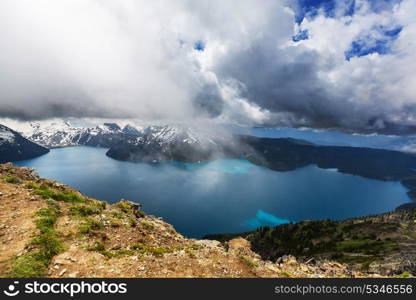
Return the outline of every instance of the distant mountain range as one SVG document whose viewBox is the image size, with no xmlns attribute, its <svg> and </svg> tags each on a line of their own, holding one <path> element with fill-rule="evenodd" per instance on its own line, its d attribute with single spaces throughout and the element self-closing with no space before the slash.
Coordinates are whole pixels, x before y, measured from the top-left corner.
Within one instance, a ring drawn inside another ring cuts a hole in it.
<svg viewBox="0 0 416 300">
<path fill-rule="evenodd" d="M 203 129 L 179 125 L 167 125 L 163 126 L 149 126 L 141 135 L 128 138 L 110 148 L 107 154 L 110 157 L 120 160 L 140 162 L 158 162 L 169 161 L 192 162 L 207 161 L 225 157 L 238 157 L 241 150 L 235 142 L 236 142 L 232 135 L 221 134 Z"/>
<path fill-rule="evenodd" d="M 17 132 L 5 126 L 0 125 L 0 163 L 29 159 L 48 153 L 49 149 L 46 148 L 30 141 Z"/>
<path fill-rule="evenodd" d="M 67 122 L 57 122 L 41 126 L 39 123 L 30 123 L 31 130 L 25 132 L 27 138 L 32 141 L 49 148 L 53 148 L 73 146 L 88 146 L 109 148 L 127 138 L 140 135 L 139 131 L 133 127 L 128 125 L 122 129 L 115 123 L 106 123 L 93 127 L 76 127 Z"/>
<path fill-rule="evenodd" d="M 411 190 L 408 194 L 412 199 L 416 199 L 416 155 L 397 151 L 358 147 L 326 146 L 318 145 L 301 140 L 289 138 L 260 138 L 252 136 L 232 135 L 224 135 L 220 133 L 203 134 L 194 128 L 177 126 L 155 127 L 139 136 L 128 138 L 110 148 L 107 153 L 109 157 L 120 160 L 140 162 L 161 162 L 166 161 L 199 162 L 222 158 L 245 158 L 253 163 L 278 171 L 288 171 L 309 165 L 314 164 L 321 168 L 336 169 L 340 172 L 380 180 L 386 180 L 403 181 L 405 186 Z"/>
<path fill-rule="evenodd" d="M 338 169 L 340 172 L 382 180 L 401 180 L 416 175 L 416 155 L 397 151 L 358 147 L 326 146 L 317 145 L 303 140 L 288 138 L 262 138 L 251 136 L 222 134 L 221 132 L 205 132 L 191 127 L 177 126 L 151 126 L 139 136 L 128 137 L 110 148 L 106 154 L 114 159 L 141 162 L 155 162 L 172 161 L 191 162 L 206 161 L 221 158 L 245 158 L 256 164 L 264 166 L 277 171 L 287 171 L 308 165 L 315 164 L 322 168 Z"/>
</svg>

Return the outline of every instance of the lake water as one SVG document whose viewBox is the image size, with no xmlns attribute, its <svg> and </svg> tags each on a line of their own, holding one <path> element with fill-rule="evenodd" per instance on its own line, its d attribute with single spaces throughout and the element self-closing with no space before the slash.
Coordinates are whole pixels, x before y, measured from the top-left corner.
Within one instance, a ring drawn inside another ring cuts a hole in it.
<svg viewBox="0 0 416 300">
<path fill-rule="evenodd" d="M 410 201 L 406 194 L 406 190 L 399 182 L 385 182 L 339 173 L 334 170 L 326 170 L 311 166 L 288 172 L 277 172 L 254 165 L 247 161 L 235 159 L 226 159 L 200 164 L 175 163 L 151 164 L 120 162 L 107 157 L 105 149 L 85 147 L 71 147 L 51 150 L 49 154 L 31 160 L 16 162 L 15 165 L 33 167 L 43 177 L 60 181 L 78 189 L 88 196 L 111 202 L 118 201 L 122 198 L 141 203 L 145 212 L 161 217 L 175 226 L 177 231 L 189 237 L 200 237 L 207 233 L 238 232 L 245 231 L 266 225 L 271 226 L 291 221 L 298 221 L 308 219 L 340 219 L 384 212 L 392 210 L 399 205 Z"/>
</svg>

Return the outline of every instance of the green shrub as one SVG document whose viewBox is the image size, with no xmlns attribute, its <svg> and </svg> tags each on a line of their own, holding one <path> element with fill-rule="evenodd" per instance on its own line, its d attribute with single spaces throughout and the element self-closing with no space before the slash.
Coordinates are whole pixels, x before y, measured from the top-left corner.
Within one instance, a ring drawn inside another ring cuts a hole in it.
<svg viewBox="0 0 416 300">
<path fill-rule="evenodd" d="M 104 201 L 96 201 L 96 206 L 102 210 L 106 209 L 107 203 Z"/>
<path fill-rule="evenodd" d="M 187 253 L 191 258 L 195 258 L 196 256 L 193 252 L 193 251 L 188 248 L 186 248 L 184 249 L 185 253 Z"/>
<path fill-rule="evenodd" d="M 44 252 L 47 257 L 51 258 L 57 254 L 64 249 L 63 243 L 61 239 L 57 237 L 59 236 L 58 235 L 55 231 L 51 231 L 51 232 L 44 233 L 36 236 L 33 238 L 32 243 L 34 245 L 40 246 Z"/>
<path fill-rule="evenodd" d="M 46 217 L 42 218 L 39 218 L 35 220 L 35 222 L 36 226 L 41 233 L 46 233 L 52 231 L 54 227 L 54 225 L 56 221 L 56 217 Z"/>
<path fill-rule="evenodd" d="M 112 211 L 111 212 L 112 216 L 119 219 L 124 219 L 125 216 L 123 212 L 114 210 Z"/>
<path fill-rule="evenodd" d="M 126 201 L 122 201 L 118 202 L 115 206 L 119 208 L 124 212 L 126 213 L 130 212 L 132 207 L 130 203 Z"/>
<path fill-rule="evenodd" d="M 73 203 L 82 203 L 86 202 L 85 198 L 75 192 L 58 192 L 51 189 L 46 186 L 42 185 L 36 187 L 33 193 L 37 195 L 39 195 L 46 199 L 50 198 L 54 200 L 59 201 Z"/>
<path fill-rule="evenodd" d="M 93 206 L 77 205 L 79 206 L 74 206 L 70 208 L 69 213 L 71 215 L 77 216 L 81 216 L 83 217 L 101 213 L 101 210 L 98 208 Z"/>
<path fill-rule="evenodd" d="M 53 202 L 49 201 L 47 202 L 48 206 L 49 207 L 39 209 L 36 213 L 36 216 L 42 217 L 37 219 L 33 222 L 35 223 L 38 230 L 42 233 L 47 233 L 53 231 L 54 226 L 60 214 L 60 210 L 59 205 L 56 201 L 52 200 Z"/>
<path fill-rule="evenodd" d="M 59 216 L 60 212 L 59 212 L 57 207 L 46 207 L 48 208 L 43 208 L 39 209 L 36 213 L 37 216 L 49 217 L 53 217 L 57 218 Z"/>
<path fill-rule="evenodd" d="M 22 182 L 22 180 L 16 176 L 11 176 L 12 175 L 8 176 L 5 176 L 1 178 L 6 181 L 8 183 L 17 184 Z"/>
<path fill-rule="evenodd" d="M 116 255 L 110 252 L 110 251 L 105 250 L 103 251 L 99 251 L 100 254 L 108 258 L 112 258 L 116 256 Z"/>
<path fill-rule="evenodd" d="M 401 274 L 396 277 L 403 278 L 407 278 L 411 276 L 412 274 L 411 273 L 406 271 L 407 272 L 404 272 Z"/>
<path fill-rule="evenodd" d="M 371 261 L 367 261 L 363 263 L 362 263 L 360 267 L 361 267 L 361 269 L 365 271 L 368 270 L 369 270 L 370 264 L 373 262 Z"/>
<path fill-rule="evenodd" d="M 27 184 L 26 182 L 26 187 L 30 189 L 39 189 L 40 187 L 40 185 L 33 182 L 28 182 Z"/>
<path fill-rule="evenodd" d="M 249 258 L 244 256 L 239 256 L 240 259 L 245 262 L 247 266 L 251 267 L 252 268 L 260 266 Z"/>
<path fill-rule="evenodd" d="M 16 259 L 13 264 L 12 275 L 15 277 L 41 277 L 45 275 L 51 260 L 53 256 L 64 250 L 64 246 L 62 240 L 58 237 L 58 233 L 53 229 L 59 214 L 58 208 L 49 206 L 48 208 L 42 208 L 37 211 L 36 215 L 41 217 L 34 221 L 38 230 L 40 231 L 40 234 L 36 235 L 32 238 L 31 245 L 39 247 L 38 251 L 32 253 L 28 253 Z"/>
<path fill-rule="evenodd" d="M 90 218 L 86 218 L 83 223 L 82 222 L 79 226 L 79 230 L 81 234 L 89 234 L 94 233 L 94 230 L 102 229 L 104 228 L 104 224 L 103 223 Z"/>
<path fill-rule="evenodd" d="M 153 230 L 154 228 L 154 226 L 148 222 L 144 221 L 141 221 L 141 223 L 145 228 L 149 230 Z"/>
<path fill-rule="evenodd" d="M 117 250 L 115 254 L 115 256 L 119 257 L 122 256 L 130 256 L 135 254 L 136 252 L 132 250 L 124 249 L 120 249 L 122 250 Z"/>
<path fill-rule="evenodd" d="M 190 246 L 187 248 L 194 250 L 198 250 L 204 248 L 204 246 L 199 244 L 194 244 Z"/>
<path fill-rule="evenodd" d="M 50 262 L 50 258 L 42 251 L 37 251 L 39 252 L 30 253 L 23 255 L 15 260 L 13 266 L 12 272 L 12 276 L 18 278 L 25 278 L 42 277 L 46 274 Z"/>
<path fill-rule="evenodd" d="M 135 250 L 143 254 L 150 254 L 156 256 L 162 256 L 166 253 L 172 252 L 172 250 L 168 248 L 165 248 L 153 247 L 141 244 L 136 244 L 129 247 L 133 250 Z"/>
<path fill-rule="evenodd" d="M 58 201 L 51 199 L 46 199 L 45 201 L 48 206 L 53 209 L 54 209 L 59 212 L 60 211 L 60 207 Z"/>
<path fill-rule="evenodd" d="M 113 227 L 120 227 L 124 226 L 124 223 L 123 223 L 118 220 L 111 220 L 110 222 L 110 226 Z"/>
<path fill-rule="evenodd" d="M 133 218 L 129 218 L 129 223 L 130 227 L 136 227 L 137 225 L 137 221 Z"/>
<path fill-rule="evenodd" d="M 96 245 L 94 246 L 92 246 L 85 248 L 89 251 L 104 251 L 105 249 L 105 245 L 101 242 L 96 242 Z"/>
</svg>

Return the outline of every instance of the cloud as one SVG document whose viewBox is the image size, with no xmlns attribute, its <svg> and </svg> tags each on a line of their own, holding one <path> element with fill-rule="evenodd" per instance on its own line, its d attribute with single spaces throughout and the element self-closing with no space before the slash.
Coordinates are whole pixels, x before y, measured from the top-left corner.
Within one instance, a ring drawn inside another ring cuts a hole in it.
<svg viewBox="0 0 416 300">
<path fill-rule="evenodd" d="M 213 0 L 139 1 L 127 0 L 119 1 L 43 0 L 32 2 L 17 0 L 0 1 L 0 116 L 26 120 L 59 117 L 121 118 L 190 120 L 196 118 L 206 118 L 245 125 L 304 126 L 319 128 L 338 128 L 351 131 L 407 133 L 416 131 L 416 55 L 414 51 L 416 40 L 416 3 L 412 0 L 377 1 L 369 0 L 317 2 L 314 6 L 307 6 L 305 1 L 285 0 L 263 0 L 260 6 L 255 0 L 227 1 Z"/>
<path fill-rule="evenodd" d="M 181 72 L 187 62 L 179 54 L 177 62 L 172 60 L 173 52 L 168 49 L 175 38 L 166 31 L 170 21 L 168 14 L 170 10 L 175 15 L 175 9 L 163 8 L 160 2 L 146 6 L 147 1 L 124 1 L 117 3 L 110 1 L 50 1 L 42 0 L 36 3 L 24 1 L 5 1 L 0 3 L 1 70 L 0 84 L 1 96 L 1 115 L 25 118 L 44 118 L 56 116 L 106 117 L 161 117 L 172 116 L 178 118 L 189 115 L 190 88 L 185 77 L 191 75 Z"/>
</svg>

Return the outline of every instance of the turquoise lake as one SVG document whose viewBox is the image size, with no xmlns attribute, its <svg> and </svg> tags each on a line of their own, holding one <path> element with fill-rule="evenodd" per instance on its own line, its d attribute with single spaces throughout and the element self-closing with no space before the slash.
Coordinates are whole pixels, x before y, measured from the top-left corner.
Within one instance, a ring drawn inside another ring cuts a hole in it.
<svg viewBox="0 0 416 300">
<path fill-rule="evenodd" d="M 189 237 L 201 237 L 208 233 L 238 232 L 251 230 L 261 226 L 272 226 L 292 221 L 296 222 L 308 219 L 341 219 L 385 212 L 389 211 L 402 204 L 411 201 L 406 194 L 407 190 L 398 182 L 385 182 L 339 173 L 335 170 L 320 169 L 314 165 L 287 172 L 277 172 L 254 165 L 245 160 L 226 159 L 200 164 L 176 163 L 150 164 L 122 162 L 111 159 L 105 155 L 106 149 L 83 147 L 71 147 L 51 150 L 49 154 L 33 159 L 14 163 L 19 166 L 33 167 L 43 177 L 60 181 L 78 189 L 86 195 L 112 203 L 124 199 L 141 203 L 145 213 L 160 217 L 174 225 L 177 231 Z"/>
</svg>

